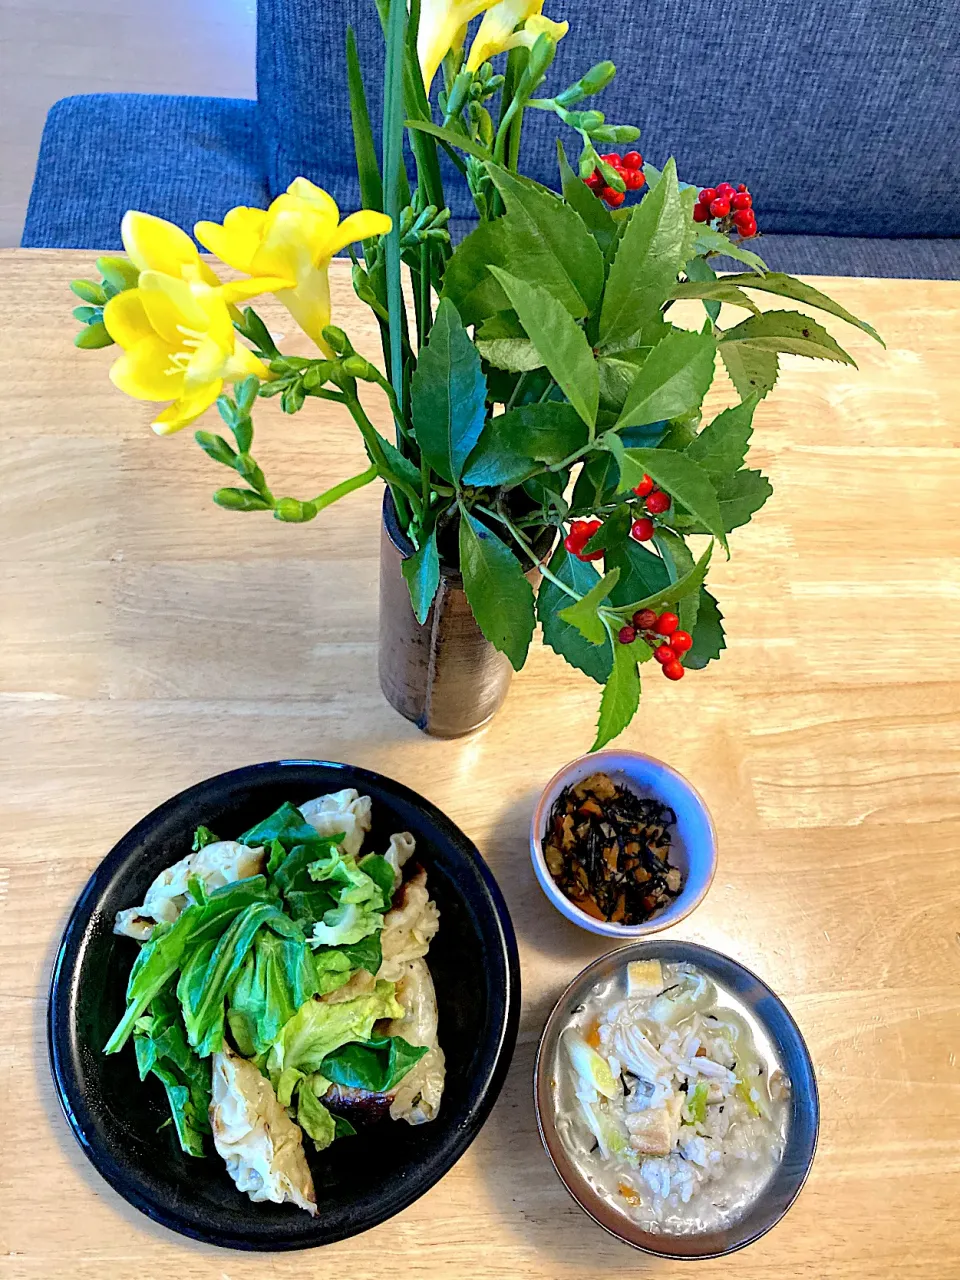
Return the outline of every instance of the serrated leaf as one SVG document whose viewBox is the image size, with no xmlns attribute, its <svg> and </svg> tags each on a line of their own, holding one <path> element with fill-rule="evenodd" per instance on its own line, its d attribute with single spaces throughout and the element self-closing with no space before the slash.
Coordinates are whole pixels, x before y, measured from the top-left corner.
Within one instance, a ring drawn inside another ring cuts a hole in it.
<svg viewBox="0 0 960 1280">
<path fill-rule="evenodd" d="M 632 646 L 618 644 L 611 636 L 612 656 L 612 669 L 603 691 L 600 706 L 596 739 L 590 751 L 599 750 L 623 731 L 628 725 L 638 709 L 640 694 L 640 681 L 637 659 L 632 650 Z"/>
<path fill-rule="evenodd" d="M 560 611 L 560 618 L 571 626 L 575 627 L 586 640 L 593 644 L 602 644 L 606 635 L 606 628 L 598 613 L 599 608 L 610 592 L 616 586 L 619 576 L 619 570 L 615 568 L 605 574 L 602 579 L 595 584 L 585 596 L 569 605 Z"/>
<path fill-rule="evenodd" d="M 742 466 L 752 433 L 752 420 L 761 396 L 756 392 L 738 405 L 721 412 L 686 448 L 686 455 L 691 458 L 712 476 L 720 476 L 737 471 Z"/>
<path fill-rule="evenodd" d="M 625 450 L 625 461 L 621 462 L 621 490 L 632 489 L 640 482 L 644 474 L 650 475 L 657 484 L 696 519 L 726 547 L 725 529 L 714 484 L 708 474 L 685 454 L 658 448 Z"/>
<path fill-rule="evenodd" d="M 692 669 L 702 669 L 711 660 L 719 658 L 721 651 L 726 647 L 722 622 L 723 617 L 715 598 L 705 587 L 700 588 L 696 625 L 692 632 L 693 646 L 684 656 L 684 665 Z"/>
<path fill-rule="evenodd" d="M 549 401 L 541 403 L 522 406 L 488 419 L 464 469 L 463 483 L 476 486 L 499 485 L 509 487 L 519 484 L 542 464 L 551 465 L 558 463 L 584 445 L 587 439 L 587 428 L 572 405 Z"/>
<path fill-rule="evenodd" d="M 742 289 L 731 283 L 728 276 L 711 281 L 688 281 L 677 283 L 670 296 L 675 300 L 692 299 L 713 300 L 719 303 L 726 303 L 744 308 L 757 315 L 761 313 L 757 306 Z"/>
<path fill-rule="evenodd" d="M 831 360 L 857 366 L 852 357 L 840 347 L 827 331 L 815 321 L 801 313 L 775 310 L 751 317 L 721 334 L 721 347 L 746 341 L 752 348 Z"/>
<path fill-rule="evenodd" d="M 474 342 L 481 354 L 489 363 L 512 372 L 528 372 L 543 366 L 543 359 L 523 330 L 514 312 L 501 312 L 486 319 L 475 329 Z"/>
<path fill-rule="evenodd" d="M 445 266 L 441 299 L 448 298 L 455 305 L 463 323 L 468 326 L 478 324 L 485 319 L 508 308 L 510 304 L 499 282 L 490 272 L 490 266 L 506 267 L 509 244 L 509 230 L 505 217 L 482 223 L 460 243 Z"/>
<path fill-rule="evenodd" d="M 639 599 L 616 607 L 626 613 L 632 613 L 645 608 L 657 608 L 663 605 L 679 602 L 686 595 L 699 589 L 705 578 L 712 554 L 713 542 L 706 549 L 692 569 L 675 583 L 670 583 L 663 588 Z"/>
<path fill-rule="evenodd" d="M 483 634 L 497 649 L 505 653 L 516 671 L 523 667 L 535 625 L 533 591 L 512 551 L 488 528 L 462 508 L 459 541 L 461 571 L 468 603 Z"/>
<path fill-rule="evenodd" d="M 543 633 L 544 642 L 569 663 L 599 683 L 605 682 L 611 672 L 612 660 L 609 644 L 596 646 L 585 640 L 577 629 L 571 626 L 560 617 L 560 611 L 570 599 L 553 582 L 545 578 L 540 587 L 537 598 L 537 613 Z M 560 544 L 549 563 L 550 571 L 579 594 L 586 595 L 601 578 L 592 564 L 572 555 Z"/>
<path fill-rule="evenodd" d="M 772 493 L 772 485 L 760 471 L 742 469 L 717 481 L 717 498 L 724 527 L 728 532 L 749 522 L 753 514 L 762 507 Z M 710 531 L 696 517 L 675 521 L 684 533 L 706 533 Z"/>
<path fill-rule="evenodd" d="M 836 316 L 857 327 L 884 346 L 884 342 L 876 330 L 866 322 L 861 320 L 831 298 L 812 286 L 783 273 L 769 272 L 760 279 L 752 275 L 726 276 L 725 283 L 754 288 L 814 306 Z"/>
<path fill-rule="evenodd" d="M 591 313 L 598 303 L 604 286 L 604 266 L 602 253 L 579 215 L 547 188 L 489 162 L 487 171 L 503 198 L 511 225 L 508 264 L 511 274 L 546 289 L 565 305 L 571 315 L 579 318 Z"/>
<path fill-rule="evenodd" d="M 604 505 L 613 499 L 619 482 L 619 472 L 615 458 L 607 451 L 591 453 L 586 459 L 577 479 L 571 499 L 571 507 L 578 510 L 590 510 Z"/>
<path fill-rule="evenodd" d="M 481 434 L 486 418 L 486 384 L 478 352 L 466 332 L 455 307 L 449 299 L 441 299 L 428 340 L 421 349 L 411 383 L 411 405 L 415 435 L 423 453 L 432 468 L 445 479 L 457 485 L 466 460 Z"/>
<path fill-rule="evenodd" d="M 528 283 L 494 266 L 490 270 L 500 283 L 517 313 L 524 328 L 543 358 L 544 364 L 568 399 L 590 428 L 595 424 L 599 401 L 599 377 L 595 357 L 583 331 L 562 304 L 543 288 Z"/>
<path fill-rule="evenodd" d="M 761 275 L 766 274 L 768 268 L 760 255 L 733 242 L 726 236 L 712 228 L 696 223 L 697 229 L 693 247 L 694 253 L 699 256 L 710 254 L 723 255 L 744 263 Z"/>
<path fill-rule="evenodd" d="M 680 580 L 691 572 L 695 566 L 694 557 L 681 536 L 669 530 L 660 528 L 655 535 L 654 542 L 667 568 L 670 582 L 675 582 Z M 692 634 L 696 620 L 699 601 L 698 593 L 692 592 L 683 597 L 678 603 L 678 614 L 680 621 L 680 628 Z"/>
<path fill-rule="evenodd" d="M 601 253 L 605 253 L 617 239 L 616 225 L 600 199 L 591 191 L 569 165 L 562 143 L 558 138 L 557 146 L 563 196 L 565 201 L 580 217 L 596 241 Z"/>
<path fill-rule="evenodd" d="M 618 567 L 621 572 L 620 578 L 610 597 L 613 606 L 619 608 L 638 598 L 646 597 L 669 586 L 670 578 L 664 561 L 645 546 L 631 539 L 611 548 L 605 558 L 606 568 Z"/>
<path fill-rule="evenodd" d="M 672 330 L 654 347 L 641 367 L 628 392 L 616 426 L 618 430 L 628 426 L 643 425 L 686 415 L 699 407 L 713 379 L 717 344 L 712 335 Z"/>
<path fill-rule="evenodd" d="M 718 349 L 729 376 L 742 400 L 756 394 L 762 399 L 773 389 L 779 374 L 779 363 L 777 354 L 746 342 L 727 345 L 721 344 Z"/>
<path fill-rule="evenodd" d="M 597 345 L 600 350 L 610 352 L 635 345 L 634 339 L 652 320 L 659 319 L 660 309 L 667 298 L 688 255 L 687 217 L 683 208 L 677 183 L 675 163 L 671 158 L 657 184 L 634 209 L 617 248 L 604 293 Z"/>
<path fill-rule="evenodd" d="M 413 609 L 419 623 L 423 625 L 426 621 L 439 585 L 440 569 L 436 530 L 435 527 L 422 542 L 420 547 L 402 563 L 401 569 L 409 590 Z"/>
</svg>

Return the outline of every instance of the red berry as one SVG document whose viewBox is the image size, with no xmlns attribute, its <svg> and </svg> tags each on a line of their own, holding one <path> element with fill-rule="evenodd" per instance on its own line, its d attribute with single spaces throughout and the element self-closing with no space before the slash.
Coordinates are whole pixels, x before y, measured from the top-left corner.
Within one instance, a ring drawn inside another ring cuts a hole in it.
<svg viewBox="0 0 960 1280">
<path fill-rule="evenodd" d="M 653 658 L 662 665 L 676 660 L 676 654 L 672 648 L 667 644 L 662 644 L 654 649 Z"/>
<path fill-rule="evenodd" d="M 619 207 L 623 202 L 625 198 L 625 193 L 617 191 L 609 187 L 605 187 L 602 193 L 602 199 L 609 205 L 613 207 Z"/>
<path fill-rule="evenodd" d="M 733 221 L 737 227 L 748 225 L 752 222 L 755 222 L 755 216 L 752 211 L 748 209 L 736 210 L 733 214 Z"/>
<path fill-rule="evenodd" d="M 720 218 L 727 216 L 730 211 L 730 202 L 728 198 L 718 196 L 709 206 L 711 215 L 715 217 Z"/>
<path fill-rule="evenodd" d="M 655 611 L 648 609 L 637 611 L 633 616 L 633 625 L 638 630 L 648 631 L 655 626 L 657 619 Z"/>
<path fill-rule="evenodd" d="M 633 626 L 628 624 L 623 626 L 618 633 L 618 639 L 621 644 L 630 644 L 636 639 L 636 632 Z"/>
<path fill-rule="evenodd" d="M 643 157 L 638 151 L 630 151 L 624 155 L 622 163 L 625 168 L 636 170 L 642 168 L 643 162 Z"/>
<path fill-rule="evenodd" d="M 733 196 L 735 189 L 733 185 L 727 182 L 721 182 L 716 188 L 718 196 L 725 197 Z"/>
<path fill-rule="evenodd" d="M 752 207 L 752 198 L 749 193 L 742 191 L 734 194 L 730 199 L 731 207 L 735 210 L 750 210 Z"/>
<path fill-rule="evenodd" d="M 680 661 L 675 659 L 675 660 L 665 663 L 662 668 L 663 674 L 669 679 L 674 681 L 682 679 L 686 671 Z"/>
<path fill-rule="evenodd" d="M 644 473 L 642 480 L 633 490 L 636 495 L 642 498 L 647 496 L 654 488 L 654 482 L 648 474 Z"/>
<path fill-rule="evenodd" d="M 701 204 L 708 206 L 717 198 L 717 190 L 713 188 L 707 188 L 700 191 L 698 199 Z"/>
<path fill-rule="evenodd" d="M 644 517 L 633 522 L 630 532 L 631 536 L 634 540 L 642 542 L 652 539 L 655 531 L 653 521 L 648 518 Z"/>
<path fill-rule="evenodd" d="M 608 153 L 601 155 L 600 159 L 616 168 L 622 167 L 622 161 L 620 155 L 616 153 Z"/>
<path fill-rule="evenodd" d="M 668 636 L 673 634 L 677 629 L 679 625 L 679 618 L 674 612 L 666 611 L 659 615 L 656 626 L 656 630 L 659 634 Z"/>
<path fill-rule="evenodd" d="M 638 169 L 625 169 L 623 173 L 624 180 L 627 190 L 638 190 L 645 184 L 645 178 L 642 172 Z"/>
<path fill-rule="evenodd" d="M 702 204 L 698 203 L 694 205 L 693 214 L 694 222 L 701 223 L 709 221 L 709 208 Z"/>
<path fill-rule="evenodd" d="M 757 224 L 755 220 L 747 224 L 738 226 L 738 230 L 741 237 L 744 239 L 753 237 L 757 232 Z"/>
<path fill-rule="evenodd" d="M 582 545 L 579 540 L 572 533 L 568 533 L 563 540 L 563 544 L 566 550 L 571 554 L 577 554 Z"/>
<path fill-rule="evenodd" d="M 743 193 L 748 191 L 746 184 L 739 184 L 737 189 L 739 193 Z"/>
<path fill-rule="evenodd" d="M 667 494 L 657 489 L 649 495 L 646 500 L 646 505 L 647 511 L 651 514 L 662 514 L 668 510 L 671 504 L 671 499 Z"/>
<path fill-rule="evenodd" d="M 681 630 L 677 630 L 670 636 L 669 645 L 678 655 L 688 651 L 692 647 L 693 641 L 691 636 L 688 632 Z"/>
<path fill-rule="evenodd" d="M 585 182 L 594 191 L 601 189 L 606 185 L 603 177 L 599 170 L 595 170 Z"/>
</svg>

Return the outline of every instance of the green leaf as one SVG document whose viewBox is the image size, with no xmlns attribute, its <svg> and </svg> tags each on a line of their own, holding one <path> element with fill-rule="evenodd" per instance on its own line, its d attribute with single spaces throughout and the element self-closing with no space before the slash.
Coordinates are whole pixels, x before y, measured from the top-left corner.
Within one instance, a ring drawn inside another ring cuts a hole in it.
<svg viewBox="0 0 960 1280">
<path fill-rule="evenodd" d="M 614 568 L 605 574 L 603 578 L 594 585 L 587 594 L 560 611 L 560 619 L 576 628 L 584 638 L 594 645 L 603 644 L 606 634 L 606 628 L 598 613 L 599 608 L 618 581 L 619 569 Z"/>
<path fill-rule="evenodd" d="M 769 481 L 761 472 L 754 470 L 740 470 L 724 480 L 717 490 L 717 494 L 724 527 L 728 532 L 749 522 L 753 515 L 762 507 L 773 492 L 772 486 Z"/>
<path fill-rule="evenodd" d="M 515 372 L 526 372 L 542 367 L 544 362 L 513 312 L 501 312 L 484 320 L 475 330 L 474 342 L 483 357 L 490 363 L 500 368 Z"/>
<path fill-rule="evenodd" d="M 505 653 L 516 670 L 520 670 L 524 664 L 534 628 L 534 606 L 533 591 L 512 551 L 487 527 L 461 507 L 461 518 L 459 542 L 461 571 L 468 603 L 483 634 L 497 649 Z"/>
<path fill-rule="evenodd" d="M 438 588 L 440 577 L 440 569 L 436 531 L 434 527 L 417 550 L 402 563 L 402 572 L 409 589 L 414 614 L 421 625 L 425 623 Z"/>
<path fill-rule="evenodd" d="M 661 528 L 655 533 L 654 542 L 668 571 L 670 582 L 677 582 L 692 571 L 696 564 L 692 554 L 681 536 L 668 529 Z M 680 628 L 692 634 L 696 621 L 699 599 L 698 593 L 690 592 L 679 601 L 678 612 Z"/>
<path fill-rule="evenodd" d="M 692 632 L 693 646 L 684 656 L 684 665 L 692 669 L 702 669 L 711 660 L 719 658 L 721 651 L 726 647 L 721 613 L 714 597 L 705 587 L 701 587 L 699 595 L 699 604 L 695 626 Z"/>
<path fill-rule="evenodd" d="M 669 296 L 675 300 L 690 299 L 705 299 L 738 306 L 751 311 L 756 315 L 760 314 L 759 308 L 742 289 L 731 283 L 728 276 L 711 281 L 688 281 L 677 283 Z M 751 277 L 742 277 L 749 283 Z"/>
<path fill-rule="evenodd" d="M 411 385 L 411 399 L 414 429 L 418 444 L 431 467 L 443 478 L 457 484 L 467 458 L 480 436 L 486 417 L 486 384 L 477 350 L 469 338 L 453 303 L 447 298 L 439 303 L 427 344 L 421 348 Z"/>
<path fill-rule="evenodd" d="M 686 415 L 698 409 L 713 379 L 717 344 L 711 335 L 675 330 L 670 332 L 654 347 L 641 367 L 626 397 L 616 428 L 648 424 Z"/>
<path fill-rule="evenodd" d="M 677 603 L 686 595 L 699 589 L 705 578 L 712 554 L 712 542 L 706 549 L 691 571 L 674 583 L 669 584 L 661 589 L 624 605 L 617 604 L 617 609 L 626 615 L 647 608 L 657 608 L 662 605 Z"/>
<path fill-rule="evenodd" d="M 719 352 L 729 375 L 742 401 L 755 394 L 762 399 L 773 389 L 779 375 L 779 365 L 777 353 L 746 342 L 719 345 Z"/>
<path fill-rule="evenodd" d="M 545 365 L 570 402 L 591 429 L 595 424 L 599 401 L 599 376 L 592 350 L 583 331 L 562 304 L 543 288 L 523 281 L 496 267 L 491 267 L 517 313 L 524 328 L 543 358 Z"/>
<path fill-rule="evenodd" d="M 742 466 L 752 433 L 752 421 L 760 396 L 756 392 L 732 408 L 722 411 L 686 448 L 686 455 L 695 461 L 711 476 L 721 476 L 736 471 Z"/>
<path fill-rule="evenodd" d="M 698 256 L 713 254 L 723 255 L 749 265 L 756 272 L 762 276 L 767 270 L 766 264 L 759 255 L 729 240 L 727 236 L 707 226 L 694 224 L 696 228 L 696 236 L 693 246 L 693 252 Z"/>
<path fill-rule="evenodd" d="M 80 349 L 98 349 L 113 345 L 114 341 L 102 321 L 89 324 L 75 335 L 73 344 Z"/>
<path fill-rule="evenodd" d="M 600 199 L 591 191 L 570 166 L 561 140 L 557 139 L 557 147 L 563 197 L 566 202 L 579 216 L 596 241 L 602 254 L 612 247 L 617 239 L 616 225 Z"/>
<path fill-rule="evenodd" d="M 429 135 L 442 141 L 455 148 L 484 161 L 489 161 L 490 152 L 479 144 L 474 142 L 466 135 L 454 130 L 438 125 L 431 121 L 423 119 L 407 119 L 405 123 L 406 127 Z"/>
<path fill-rule="evenodd" d="M 684 265 L 684 271 L 689 281 L 717 281 L 717 274 L 705 259 L 701 257 L 693 257 Z M 704 308 L 711 321 L 715 324 L 719 316 L 721 308 L 720 302 L 708 300 L 704 300 Z"/>
<path fill-rule="evenodd" d="M 583 550 L 587 555 L 601 551 L 610 552 L 627 537 L 633 520 L 629 506 L 624 502 L 605 518 L 599 529 L 588 541 Z"/>
<path fill-rule="evenodd" d="M 767 311 L 758 316 L 751 317 L 723 333 L 720 340 L 722 346 L 746 342 L 755 348 L 841 362 L 857 367 L 851 356 L 842 349 L 821 325 L 801 313 L 785 311 Z"/>
<path fill-rule="evenodd" d="M 609 676 L 612 663 L 609 645 L 597 646 L 586 641 L 577 629 L 562 619 L 561 611 L 571 599 L 549 579 L 544 579 L 539 590 L 537 600 L 537 614 L 542 628 L 544 642 L 569 663 L 599 683 L 605 682 Z M 592 564 L 583 561 L 567 552 L 561 543 L 556 550 L 549 564 L 550 571 L 579 594 L 586 595 L 600 580 L 600 576 Z"/>
<path fill-rule="evenodd" d="M 463 323 L 468 326 L 479 324 L 482 320 L 508 308 L 509 302 L 499 282 L 490 272 L 490 266 L 506 266 L 509 253 L 509 228 L 505 217 L 488 222 L 483 222 L 460 243 L 445 267 L 441 300 L 448 297 L 456 307 Z"/>
<path fill-rule="evenodd" d="M 664 561 L 642 544 L 630 538 L 611 548 L 605 557 L 606 568 L 619 567 L 621 574 L 620 578 L 610 597 L 613 606 L 619 608 L 638 598 L 646 597 L 668 586 L 671 580 Z"/>
<path fill-rule="evenodd" d="M 209 844 L 219 842 L 219 837 L 207 827 L 202 824 L 196 828 L 191 848 L 193 852 L 197 852 Z"/>
<path fill-rule="evenodd" d="M 72 292 L 84 302 L 97 306 L 102 306 L 107 302 L 107 297 L 103 289 L 100 285 L 88 280 L 77 279 L 70 282 L 69 286 Z"/>
<path fill-rule="evenodd" d="M 572 508 L 576 510 L 591 510 L 605 505 L 615 497 L 619 481 L 619 472 L 617 462 L 611 453 L 604 451 L 598 451 L 587 456 L 576 482 L 571 501 Z"/>
<path fill-rule="evenodd" d="M 577 318 L 590 314 L 598 304 L 604 285 L 603 255 L 580 216 L 546 187 L 488 162 L 487 171 L 503 197 L 511 226 L 508 268 L 519 278 L 547 289 Z"/>
<path fill-rule="evenodd" d="M 858 318 L 828 296 L 812 286 L 783 273 L 769 272 L 760 279 L 753 275 L 728 276 L 724 278 L 727 284 L 758 289 L 810 305 L 834 315 L 859 328 L 885 347 L 882 338 L 872 326 Z"/>
<path fill-rule="evenodd" d="M 428 1051 L 427 1046 L 414 1046 L 398 1035 L 371 1039 L 365 1042 L 349 1042 L 324 1059 L 320 1069 L 322 1076 L 343 1087 L 359 1089 L 376 1094 L 384 1094 L 393 1089 L 399 1082 Z"/>
<path fill-rule="evenodd" d="M 316 1096 L 307 1078 L 299 1082 L 297 1089 L 297 1122 L 302 1130 L 311 1138 L 317 1151 L 324 1151 L 336 1140 L 337 1132 L 335 1121 L 331 1113 Z"/>
<path fill-rule="evenodd" d="M 470 485 L 512 487 L 522 482 L 542 464 L 555 465 L 586 444 L 588 430 L 572 405 L 551 401 L 519 407 L 488 419 L 464 469 L 463 482 Z"/>
<path fill-rule="evenodd" d="M 278 840 L 287 852 L 291 852 L 297 845 L 306 844 L 320 839 L 315 828 L 305 820 L 300 810 L 288 802 L 284 802 L 275 812 L 245 832 L 238 838 L 238 842 L 252 848 L 269 845 Z"/>
<path fill-rule="evenodd" d="M 597 347 L 607 353 L 635 345 L 635 336 L 653 321 L 659 320 L 661 307 L 675 285 L 678 273 L 689 255 L 689 237 L 677 183 L 675 163 L 671 158 L 664 171 L 662 179 L 634 210 L 621 239 L 608 278 L 602 306 Z"/>
<path fill-rule="evenodd" d="M 383 188 L 367 103 L 355 36 L 352 26 L 348 25 L 346 43 L 347 78 L 352 128 L 362 207 L 382 212 L 383 206 Z"/>
<path fill-rule="evenodd" d="M 625 451 L 626 467 L 621 462 L 621 489 L 632 489 L 640 482 L 644 473 L 648 474 L 683 507 L 726 546 L 725 530 L 715 488 L 708 474 L 686 455 L 666 449 L 632 449 Z"/>
<path fill-rule="evenodd" d="M 640 682 L 637 660 L 632 645 L 621 645 L 611 634 L 609 638 L 612 649 L 612 669 L 603 691 L 600 706 L 596 738 L 590 751 L 597 751 L 621 733 L 631 721 L 639 706 Z"/>
</svg>

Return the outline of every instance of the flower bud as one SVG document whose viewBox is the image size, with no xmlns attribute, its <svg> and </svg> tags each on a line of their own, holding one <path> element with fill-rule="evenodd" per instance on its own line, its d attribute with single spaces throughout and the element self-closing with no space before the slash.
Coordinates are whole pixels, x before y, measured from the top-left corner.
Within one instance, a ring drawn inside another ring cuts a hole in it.
<svg viewBox="0 0 960 1280">
<path fill-rule="evenodd" d="M 611 61 L 607 60 L 594 65 L 582 78 L 556 96 L 555 101 L 561 106 L 568 107 L 586 98 L 603 90 L 612 80 L 616 73 L 616 67 Z"/>
</svg>

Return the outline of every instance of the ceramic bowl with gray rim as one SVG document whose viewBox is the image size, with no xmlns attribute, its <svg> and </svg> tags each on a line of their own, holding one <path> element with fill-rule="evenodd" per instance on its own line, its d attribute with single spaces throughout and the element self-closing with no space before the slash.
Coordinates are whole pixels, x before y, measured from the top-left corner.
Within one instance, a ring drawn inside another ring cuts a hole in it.
<svg viewBox="0 0 960 1280">
<path fill-rule="evenodd" d="M 535 1103 L 539 1130 L 545 1149 L 567 1190 L 587 1214 L 610 1234 L 636 1249 L 662 1257 L 704 1259 L 727 1255 L 758 1240 L 784 1216 L 799 1194 L 812 1166 L 819 1129 L 819 1100 L 813 1064 L 800 1030 L 784 1004 L 761 979 L 737 962 L 705 946 L 677 940 L 647 940 L 613 950 L 587 966 L 566 988 L 549 1016 L 540 1041 L 535 1068 Z M 687 963 L 695 966 L 716 982 L 722 996 L 745 1008 L 767 1033 L 779 1066 L 792 1082 L 783 1156 L 772 1177 L 739 1217 L 722 1229 L 699 1233 L 651 1232 L 602 1197 L 581 1172 L 556 1129 L 561 1034 L 594 988 L 635 960 L 655 960 L 665 963 Z"/>
</svg>

